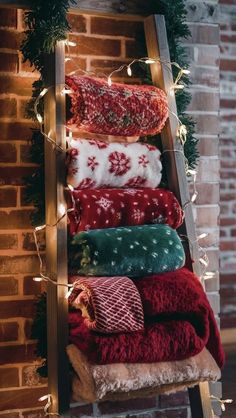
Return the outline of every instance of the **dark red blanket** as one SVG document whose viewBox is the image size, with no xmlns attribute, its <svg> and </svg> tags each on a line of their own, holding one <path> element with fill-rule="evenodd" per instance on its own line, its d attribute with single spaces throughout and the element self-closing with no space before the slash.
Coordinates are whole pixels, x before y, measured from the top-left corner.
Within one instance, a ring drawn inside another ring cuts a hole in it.
<svg viewBox="0 0 236 418">
<path fill-rule="evenodd" d="M 134 281 L 140 293 L 143 304 L 146 324 L 144 332 L 124 333 L 116 335 L 103 335 L 88 330 L 78 312 L 69 313 L 70 331 L 70 341 L 87 354 L 90 360 L 100 364 L 123 362 L 151 362 L 181 360 L 197 354 L 206 346 L 220 367 L 224 365 L 224 355 L 217 326 L 213 312 L 198 278 L 188 270 L 183 268 L 176 271 L 152 276 Z"/>
</svg>

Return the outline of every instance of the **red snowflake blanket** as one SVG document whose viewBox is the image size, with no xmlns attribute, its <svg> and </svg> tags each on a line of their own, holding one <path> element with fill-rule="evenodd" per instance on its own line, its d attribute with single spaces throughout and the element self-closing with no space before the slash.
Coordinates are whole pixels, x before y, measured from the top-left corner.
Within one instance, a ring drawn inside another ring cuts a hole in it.
<svg viewBox="0 0 236 418">
<path fill-rule="evenodd" d="M 142 304 L 139 293 L 132 280 L 126 277 L 93 277 L 89 278 L 74 276 L 70 281 L 75 283 L 73 306 L 81 310 L 82 314 L 85 318 L 84 322 L 87 327 L 95 331 L 106 333 L 129 332 L 144 330 L 144 320 Z"/>
<path fill-rule="evenodd" d="M 71 98 L 71 108 L 72 118 L 67 122 L 83 131 L 111 135 L 138 136 L 153 135 L 161 131 L 168 116 L 168 108 L 166 95 L 164 91 L 156 87 L 146 85 L 142 86 L 128 85 L 118 83 L 114 83 L 110 87 L 106 80 L 86 76 L 82 77 L 74 76 L 67 76 L 66 81 L 67 85 L 72 89 Z"/>
<path fill-rule="evenodd" d="M 159 185 L 161 178 L 162 165 L 160 161 L 160 151 L 155 147 L 151 145 L 140 143 L 130 143 L 122 144 L 117 142 L 111 143 L 107 143 L 96 140 L 92 140 L 78 139 L 71 142 L 72 149 L 69 150 L 67 160 L 68 164 L 67 183 L 71 184 L 74 188 L 81 189 L 113 188 L 147 187 L 151 187 L 155 188 Z"/>
<path fill-rule="evenodd" d="M 68 213 L 70 222 L 69 228 L 72 235 L 81 231 L 92 229 L 96 229 L 109 228 L 121 226 L 132 226 L 153 223 L 165 223 L 175 229 L 181 225 L 183 220 L 183 212 L 177 200 L 172 192 L 168 190 L 162 189 L 144 188 L 146 189 L 99 189 L 75 190 L 69 192 L 68 205 L 70 207 L 74 206 L 74 211 Z"/>
<path fill-rule="evenodd" d="M 145 330 L 132 333 L 122 333 L 115 335 L 104 335 L 89 331 L 78 312 L 70 312 L 69 316 L 70 328 L 70 341 L 76 345 L 81 351 L 86 352 L 90 360 L 98 364 L 103 364 L 125 362 L 131 363 L 138 362 L 153 362 L 177 360 L 181 360 L 197 354 L 205 347 L 209 350 L 219 367 L 224 365 L 224 355 L 217 326 L 214 315 L 203 289 L 197 277 L 191 272 L 184 268 L 176 271 L 148 277 L 137 282 L 137 286 L 141 297 L 146 318 L 145 323 Z"/>
</svg>

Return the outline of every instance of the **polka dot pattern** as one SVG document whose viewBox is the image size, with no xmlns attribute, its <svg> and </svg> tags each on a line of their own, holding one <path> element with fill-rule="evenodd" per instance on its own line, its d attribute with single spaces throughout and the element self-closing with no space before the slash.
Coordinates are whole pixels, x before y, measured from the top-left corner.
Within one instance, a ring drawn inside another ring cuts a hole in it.
<svg viewBox="0 0 236 418">
<path fill-rule="evenodd" d="M 151 226 L 147 225 L 139 226 L 111 228 L 109 229 L 98 229 L 82 232 L 74 236 L 73 242 L 74 262 L 72 269 L 75 274 L 95 276 L 121 276 L 138 277 L 144 274 L 152 274 L 169 271 L 173 271 L 183 266 L 185 262 L 185 257 L 184 250 L 179 237 L 176 231 L 167 225 L 160 224 Z"/>
</svg>

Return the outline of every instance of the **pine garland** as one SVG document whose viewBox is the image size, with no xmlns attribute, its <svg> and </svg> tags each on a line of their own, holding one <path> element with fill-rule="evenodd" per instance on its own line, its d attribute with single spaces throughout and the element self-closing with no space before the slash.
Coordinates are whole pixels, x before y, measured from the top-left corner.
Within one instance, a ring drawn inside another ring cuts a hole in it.
<svg viewBox="0 0 236 418">
<path fill-rule="evenodd" d="M 40 72 L 40 76 L 39 80 L 33 83 L 32 97 L 28 104 L 26 112 L 29 119 L 35 120 L 35 115 L 33 109 L 35 99 L 44 86 L 44 55 L 53 51 L 57 41 L 66 39 L 67 33 L 70 29 L 66 17 L 70 5 L 68 0 L 31 0 L 31 11 L 25 13 L 25 23 L 27 28 L 25 32 L 25 38 L 21 46 L 21 50 L 23 55 L 23 62 L 28 61 L 32 67 Z M 181 45 L 182 38 L 187 38 L 190 34 L 189 30 L 186 23 L 186 10 L 184 4 L 184 0 L 149 0 L 146 7 L 149 14 L 163 14 L 165 17 L 169 47 L 171 60 L 177 62 L 181 67 L 188 68 L 188 61 L 186 53 L 184 49 Z M 35 129 L 32 133 L 31 150 L 31 160 L 39 165 L 32 177 L 25 178 L 25 182 L 27 190 L 27 201 L 35 206 L 36 209 L 32 216 L 32 225 L 38 225 L 45 222 L 44 183 L 44 140 L 43 136 L 39 130 Z M 184 149 L 190 168 L 195 167 L 199 156 L 197 149 L 197 141 L 194 137 L 194 130 L 195 124 L 191 117 L 184 113 L 191 99 L 191 95 L 187 90 L 177 92 L 176 96 L 178 115 L 182 122 L 187 128 L 188 132 L 187 139 Z M 37 310 L 32 329 L 32 338 L 38 339 L 37 348 L 37 355 L 46 358 L 47 354 L 46 313 L 46 295 L 44 292 L 39 298 L 37 304 Z M 47 376 L 47 367 L 46 362 L 37 371 L 43 376 Z M 145 82 L 152 84 L 150 74 L 147 66 L 145 66 Z M 188 77 L 184 77 L 184 81 L 186 85 L 190 84 Z M 173 67 L 174 77 L 177 75 Z M 73 0 L 69 2 L 74 3 Z"/>
</svg>

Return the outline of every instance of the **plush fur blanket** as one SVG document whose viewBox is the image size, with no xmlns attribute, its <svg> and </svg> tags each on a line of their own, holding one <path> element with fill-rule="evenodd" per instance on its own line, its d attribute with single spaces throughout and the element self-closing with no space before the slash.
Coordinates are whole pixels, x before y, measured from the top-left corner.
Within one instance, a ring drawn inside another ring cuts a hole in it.
<svg viewBox="0 0 236 418">
<path fill-rule="evenodd" d="M 151 145 L 142 143 L 128 143 L 124 144 L 118 143 L 107 143 L 95 140 L 78 139 L 71 141 L 71 148 L 68 152 L 67 163 L 68 167 L 67 176 L 67 183 L 78 189 L 119 188 L 130 188 L 151 187 L 155 188 L 159 185 L 161 178 L 162 165 L 160 159 L 160 151 L 155 147 Z"/>
<path fill-rule="evenodd" d="M 137 189 L 127 188 L 129 189 L 96 189 L 76 190 L 68 192 L 68 206 L 74 208 L 74 212 L 69 212 L 68 215 L 70 221 L 69 226 L 70 234 L 73 235 L 77 232 L 92 229 L 97 229 L 124 226 L 130 226 L 154 223 L 164 223 L 175 229 L 179 227 L 183 220 L 183 212 L 175 196 L 171 191 L 163 189 L 155 189 L 151 188 Z"/>
<path fill-rule="evenodd" d="M 145 278 L 134 282 L 138 288 L 143 305 L 145 317 L 145 330 L 132 333 L 123 333 L 111 335 L 100 334 L 89 331 L 78 311 L 69 313 L 70 331 L 70 342 L 74 343 L 80 350 L 87 353 L 89 360 L 98 364 L 119 363 L 157 362 L 162 361 L 182 360 L 197 354 L 206 346 L 214 358 L 219 367 L 223 367 L 224 359 L 224 354 L 220 339 L 219 331 L 211 308 L 204 291 L 197 277 L 187 269 L 183 268 L 176 271 Z"/>
<path fill-rule="evenodd" d="M 104 400 L 121 400 L 158 394 L 175 392 L 203 381 L 217 381 L 220 377 L 220 371 L 216 363 L 206 348 L 197 355 L 181 361 L 163 362 L 156 363 L 120 364 L 98 365 L 90 363 L 85 355 L 72 344 L 67 347 L 67 352 L 71 363 L 76 373 L 72 383 L 73 401 L 79 401 L 92 402 Z"/>
<path fill-rule="evenodd" d="M 167 100 L 165 92 L 157 87 L 145 85 L 141 86 L 130 85 L 118 83 L 113 83 L 109 87 L 107 80 L 86 76 L 74 76 L 66 76 L 66 82 L 72 91 L 70 95 L 71 99 L 71 108 L 72 118 L 67 122 L 74 125 L 82 131 L 112 135 L 140 136 L 149 135 L 153 135 L 161 131 L 168 116 L 168 111 Z"/>
<path fill-rule="evenodd" d="M 70 253 L 70 271 L 75 274 L 93 276 L 118 276 L 139 277 L 144 275 L 176 270 L 183 266 L 185 262 L 185 253 L 180 239 L 176 231 L 164 224 L 158 224 L 156 225 L 148 225 L 91 230 L 80 233 L 74 236 Z"/>
<path fill-rule="evenodd" d="M 81 310 L 83 318 L 85 316 L 85 324 L 92 330 L 104 333 L 131 332 L 142 330 L 144 329 L 144 319 L 141 299 L 138 291 L 132 280 L 126 277 L 95 277 L 87 278 L 86 277 L 75 277 L 73 306 Z"/>
</svg>

